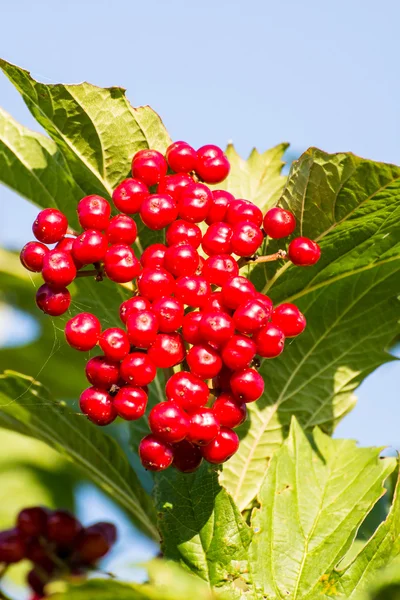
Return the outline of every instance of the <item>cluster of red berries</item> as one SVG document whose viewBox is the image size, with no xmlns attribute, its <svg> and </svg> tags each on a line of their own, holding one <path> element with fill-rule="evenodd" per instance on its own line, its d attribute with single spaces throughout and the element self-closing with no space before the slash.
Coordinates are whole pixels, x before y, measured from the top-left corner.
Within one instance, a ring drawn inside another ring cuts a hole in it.
<svg viewBox="0 0 400 600">
<path fill-rule="evenodd" d="M 71 574 L 82 575 L 93 567 L 98 560 L 107 554 L 116 540 L 117 534 L 115 525 L 105 522 L 100 522 L 85 528 L 81 524 L 69 511 L 60 510 L 52 511 L 42 507 L 31 507 L 22 510 L 17 517 L 15 528 L 0 532 L 0 563 L 7 565 L 13 564 L 25 559 L 32 561 L 33 567 L 27 577 L 27 583 L 38 599 L 43 597 L 45 585 L 54 579 Z"/>
<path fill-rule="evenodd" d="M 211 190 L 206 184 L 220 183 L 229 174 L 229 163 L 221 149 L 211 145 L 195 150 L 185 142 L 176 142 L 167 149 L 165 157 L 154 149 L 137 152 L 132 161 L 132 178 L 124 180 L 113 192 L 113 204 L 122 213 L 111 218 L 111 205 L 99 196 L 84 197 L 78 204 L 78 219 L 85 232 L 74 238 L 65 236 L 68 225 L 65 215 L 53 209 L 41 211 L 32 229 L 39 242 L 28 243 L 21 252 L 22 263 L 31 271 L 41 271 L 46 283 L 38 290 L 37 301 L 39 308 L 52 315 L 62 314 L 69 307 L 70 297 L 67 288 L 83 265 L 94 264 L 99 278 L 105 276 L 119 284 L 136 280 L 136 295 L 120 304 L 120 317 L 126 329 L 113 327 L 103 330 L 97 317 L 89 313 L 80 313 L 68 321 L 65 328 L 66 341 L 77 350 L 88 351 L 98 345 L 104 353 L 87 361 L 86 374 L 91 386 L 80 397 L 80 409 L 97 425 L 108 425 L 118 416 L 127 420 L 137 420 L 145 414 L 148 397 L 147 386 L 155 379 L 157 368 L 174 370 L 166 385 L 166 401 L 155 406 L 149 414 L 150 434 L 141 441 L 139 451 L 143 465 L 150 470 L 163 470 L 172 464 L 184 473 L 194 471 L 203 459 L 216 464 L 224 462 L 236 452 L 239 441 L 234 429 L 246 419 L 246 403 L 256 401 L 263 393 L 264 381 L 257 371 L 258 357 L 273 358 L 283 352 L 285 337 L 295 337 L 305 329 L 305 318 L 294 304 L 282 304 L 274 309 L 271 300 L 257 291 L 250 281 L 239 275 L 240 267 L 254 256 L 266 236 L 275 239 L 290 236 L 297 225 L 293 214 L 281 208 L 272 208 L 264 216 L 258 207 L 223 190 Z M 295 265 L 314 265 L 321 256 L 318 243 L 298 236 L 276 258 L 289 258 Z M 131 247 L 137 236 L 136 223 L 130 215 L 138 215 L 149 229 L 165 230 L 165 244 L 157 243 L 147 247 L 138 260 Z M 49 250 L 43 243 L 57 243 L 55 250 Z M 210 408 L 210 391 L 215 399 Z M 206 380 L 214 381 L 211 389 Z"/>
</svg>

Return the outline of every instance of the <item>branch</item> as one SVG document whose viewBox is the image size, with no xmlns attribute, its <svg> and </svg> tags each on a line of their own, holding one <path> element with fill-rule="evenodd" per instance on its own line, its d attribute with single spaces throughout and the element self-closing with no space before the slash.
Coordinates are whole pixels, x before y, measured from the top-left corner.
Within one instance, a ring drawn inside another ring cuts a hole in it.
<svg viewBox="0 0 400 600">
<path fill-rule="evenodd" d="M 238 261 L 239 269 L 246 265 L 250 263 L 260 263 L 271 262 L 279 260 L 286 260 L 288 259 L 286 250 L 279 250 L 275 253 L 271 255 L 261 256 L 256 255 L 251 257 L 246 258 L 242 258 Z"/>
</svg>

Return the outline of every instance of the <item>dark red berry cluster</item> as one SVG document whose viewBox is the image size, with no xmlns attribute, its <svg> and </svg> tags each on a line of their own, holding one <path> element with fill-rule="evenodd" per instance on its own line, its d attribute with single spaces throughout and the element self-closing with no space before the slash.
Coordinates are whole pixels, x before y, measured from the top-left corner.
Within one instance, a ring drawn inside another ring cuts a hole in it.
<svg viewBox="0 0 400 600">
<path fill-rule="evenodd" d="M 18 515 L 15 528 L 0 532 L 0 563 L 6 565 L 13 564 L 25 559 L 32 561 L 32 567 L 27 577 L 27 583 L 38 598 L 44 597 L 44 587 L 49 581 L 72 574 L 83 574 L 91 569 L 99 559 L 106 555 L 116 540 L 117 534 L 115 525 L 105 522 L 100 522 L 85 528 L 81 524 L 69 511 L 60 510 L 52 511 L 42 507 L 31 507 L 22 510 Z"/>
<path fill-rule="evenodd" d="M 111 207 L 106 200 L 97 196 L 86 197 L 78 203 L 78 217 L 84 232 L 74 238 L 64 237 L 68 226 L 65 216 L 52 209 L 42 210 L 32 228 L 39 242 L 29 242 L 21 253 L 22 263 L 31 270 L 41 271 L 46 282 L 38 292 L 37 302 L 40 308 L 52 315 L 64 313 L 70 301 L 66 287 L 85 264 L 93 263 L 99 274 L 119 283 L 136 280 L 136 294 L 121 304 L 120 317 L 126 329 L 114 327 L 103 330 L 97 317 L 89 313 L 80 313 L 68 321 L 65 328 L 66 341 L 77 350 L 88 351 L 98 345 L 104 353 L 87 361 L 86 374 L 91 386 L 80 397 L 80 409 L 97 425 L 108 425 L 118 416 L 127 420 L 137 420 L 145 414 L 148 397 L 148 385 L 156 378 L 157 369 L 172 370 L 165 389 L 166 401 L 155 406 L 149 414 L 150 434 L 140 442 L 139 454 L 146 469 L 163 470 L 172 464 L 184 473 L 195 470 L 203 459 L 216 464 L 224 462 L 236 452 L 239 441 L 234 429 L 246 419 L 246 403 L 256 401 L 263 393 L 264 381 L 257 371 L 258 357 L 274 358 L 283 351 L 285 338 L 297 336 L 305 329 L 305 318 L 295 305 L 283 304 L 274 309 L 271 300 L 257 291 L 251 282 L 239 274 L 241 266 L 253 258 L 266 236 L 275 239 L 291 236 L 297 226 L 293 214 L 281 208 L 272 208 L 264 216 L 258 207 L 223 190 L 211 190 L 206 184 L 220 183 L 229 173 L 229 162 L 220 148 L 208 144 L 196 151 L 185 142 L 176 142 L 167 149 L 165 157 L 154 149 L 137 152 L 132 161 L 132 177 L 121 182 L 113 193 L 113 204 L 122 213 L 111 218 Z M 288 257 L 295 265 L 314 265 L 320 257 L 319 244 L 299 236 L 290 242 L 288 250 L 277 253 L 276 259 Z M 155 230 L 165 229 L 165 244 L 157 243 L 147 247 L 138 260 L 131 247 L 137 236 L 136 224 L 130 215 L 138 215 L 148 228 Z M 43 243 L 57 243 L 55 250 L 49 250 Z"/>
</svg>

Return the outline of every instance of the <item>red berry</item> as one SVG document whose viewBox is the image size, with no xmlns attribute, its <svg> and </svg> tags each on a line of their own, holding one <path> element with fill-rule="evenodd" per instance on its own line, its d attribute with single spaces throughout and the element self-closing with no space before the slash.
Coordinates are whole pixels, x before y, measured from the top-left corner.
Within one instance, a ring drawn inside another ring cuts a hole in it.
<svg viewBox="0 0 400 600">
<path fill-rule="evenodd" d="M 310 266 L 316 264 L 320 258 L 321 252 L 319 245 L 314 241 L 304 237 L 297 237 L 289 245 L 288 252 L 289 258 L 294 265 L 301 266 Z"/>
<path fill-rule="evenodd" d="M 67 546 L 73 543 L 82 530 L 82 526 L 78 520 L 73 515 L 67 511 L 62 510 L 58 510 L 49 515 L 47 523 L 47 538 L 51 541 L 63 546 Z"/>
<path fill-rule="evenodd" d="M 65 336 L 69 345 L 79 351 L 87 351 L 92 349 L 97 343 L 101 333 L 101 325 L 99 320 L 92 313 L 80 313 L 69 320 L 65 326 Z"/>
<path fill-rule="evenodd" d="M 177 402 L 182 409 L 188 412 L 191 412 L 203 406 L 207 403 L 209 396 L 209 389 L 205 382 L 194 374 L 182 371 L 174 374 L 169 379 L 166 385 L 166 395 L 168 399 Z"/>
<path fill-rule="evenodd" d="M 142 181 L 148 186 L 157 185 L 166 174 L 167 170 L 167 163 L 163 155 L 159 151 L 148 149 L 141 150 L 134 155 L 132 162 L 132 171 L 133 177 Z"/>
<path fill-rule="evenodd" d="M 236 329 L 242 333 L 251 334 L 267 324 L 271 315 L 271 310 L 267 310 L 263 304 L 256 299 L 252 299 L 241 305 L 237 308 L 233 316 L 233 319 Z"/>
<path fill-rule="evenodd" d="M 209 225 L 213 223 L 218 222 L 225 221 L 226 213 L 229 206 L 231 202 L 235 200 L 234 196 L 230 193 L 224 190 L 213 190 L 212 193 L 213 198 L 213 202 L 207 217 L 206 222 Z"/>
<path fill-rule="evenodd" d="M 63 288 L 69 285 L 75 279 L 77 271 L 73 260 L 70 254 L 56 250 L 51 250 L 43 257 L 42 276 L 46 283 L 59 288 Z"/>
<path fill-rule="evenodd" d="M 306 326 L 306 318 L 294 304 L 285 303 L 280 305 L 273 311 L 271 319 L 273 324 L 280 328 L 286 337 L 294 337 L 302 333 Z"/>
<path fill-rule="evenodd" d="M 165 253 L 167 249 L 165 245 L 160 243 L 156 243 L 151 245 L 146 248 L 141 256 L 140 261 L 143 267 L 154 269 L 158 267 L 164 267 L 164 261 Z"/>
<path fill-rule="evenodd" d="M 120 306 L 120 317 L 122 322 L 126 323 L 129 314 L 134 311 L 140 311 L 149 309 L 151 307 L 151 303 L 147 299 L 140 296 L 135 296 L 130 298 L 123 302 Z"/>
<path fill-rule="evenodd" d="M 209 443 L 216 437 L 219 432 L 220 428 L 219 422 L 213 410 L 206 408 L 201 408 L 192 413 L 191 412 L 187 436 L 187 440 L 192 443 L 201 446 L 207 445 Z"/>
<path fill-rule="evenodd" d="M 233 371 L 247 367 L 253 359 L 256 353 L 256 345 L 251 339 L 241 335 L 234 335 L 225 345 L 222 350 L 222 359 L 225 365 Z"/>
<path fill-rule="evenodd" d="M 105 355 L 109 360 L 119 361 L 126 357 L 130 350 L 130 345 L 127 333 L 119 328 L 109 328 L 104 330 L 99 339 L 99 344 Z"/>
<path fill-rule="evenodd" d="M 109 223 L 106 232 L 109 244 L 123 244 L 130 245 L 134 243 L 137 237 L 137 227 L 135 221 L 130 217 L 124 214 L 120 214 L 113 217 Z"/>
<path fill-rule="evenodd" d="M 40 540 L 35 537 L 26 540 L 26 544 L 25 557 L 35 563 L 43 564 L 49 560 L 46 553 L 46 550 L 41 543 Z"/>
<path fill-rule="evenodd" d="M 231 250 L 232 228 L 228 224 L 221 222 L 217 222 L 210 225 L 203 237 L 202 243 L 202 247 L 205 253 L 210 256 L 220 254 L 230 254 Z"/>
<path fill-rule="evenodd" d="M 205 278 L 197 275 L 193 275 L 191 276 L 184 276 L 179 278 L 176 283 L 176 296 L 180 299 L 183 304 L 194 307 L 201 307 L 208 299 L 211 293 L 211 289 L 209 284 Z"/>
<path fill-rule="evenodd" d="M 177 278 L 186 275 L 191 275 L 195 273 L 199 264 L 199 256 L 197 252 L 193 247 L 193 246 L 187 243 L 181 243 L 170 246 L 167 250 L 164 259 L 164 268 Z"/>
<path fill-rule="evenodd" d="M 184 315 L 184 308 L 181 302 L 175 298 L 171 297 L 162 297 L 154 302 L 152 306 L 152 310 L 157 317 L 159 330 L 164 333 L 171 333 L 178 330 L 182 326 Z"/>
<path fill-rule="evenodd" d="M 120 388 L 113 401 L 114 407 L 119 417 L 123 418 L 125 420 L 130 421 L 137 420 L 144 416 L 146 410 L 148 397 L 146 392 L 141 387 L 135 387 L 125 386 Z"/>
<path fill-rule="evenodd" d="M 233 232 L 231 242 L 231 251 L 238 256 L 247 257 L 254 255 L 262 243 L 264 238 L 261 230 L 258 226 L 251 222 L 243 222 L 236 224 L 233 228 Z"/>
<path fill-rule="evenodd" d="M 48 511 L 41 507 L 30 507 L 20 511 L 17 517 L 17 528 L 23 535 L 31 537 L 37 537 L 42 535 L 45 533 L 46 529 L 48 515 Z"/>
<path fill-rule="evenodd" d="M 49 574 L 40 572 L 40 575 L 37 569 L 33 567 L 28 573 L 26 577 L 26 582 L 28 586 L 35 594 L 29 600 L 42 600 L 44 597 L 44 587 L 48 582 L 50 578 Z"/>
<path fill-rule="evenodd" d="M 140 294 L 149 300 L 153 301 L 163 296 L 171 296 L 175 291 L 175 281 L 172 275 L 167 270 L 160 268 L 155 269 L 149 268 L 145 268 L 138 278 L 137 283 Z"/>
<path fill-rule="evenodd" d="M 173 198 L 166 194 L 152 194 L 145 199 L 141 205 L 140 214 L 141 219 L 147 227 L 153 230 L 160 230 L 171 224 L 178 217 L 178 208 Z"/>
<path fill-rule="evenodd" d="M 228 308 L 235 309 L 246 302 L 254 298 L 256 291 L 254 285 L 249 280 L 242 276 L 235 276 L 228 280 L 222 287 L 222 301 Z"/>
<path fill-rule="evenodd" d="M 126 321 L 129 340 L 132 345 L 141 348 L 147 348 L 155 341 L 158 331 L 158 319 L 155 313 L 151 310 L 144 310 L 140 311 L 136 310 L 128 315 L 127 321 Z"/>
<path fill-rule="evenodd" d="M 160 333 L 156 337 L 155 341 L 148 350 L 148 356 L 158 368 L 170 368 L 180 363 L 184 360 L 186 352 L 181 335 L 177 333 L 173 334 Z"/>
<path fill-rule="evenodd" d="M 214 184 L 219 183 L 225 179 L 229 173 L 230 165 L 228 160 L 221 149 L 219 147 L 212 145 L 204 145 L 197 152 L 196 172 L 200 178 L 207 183 Z"/>
<path fill-rule="evenodd" d="M 134 386 L 142 387 L 151 383 L 154 379 L 156 375 L 156 368 L 154 364 L 147 355 L 141 352 L 135 352 L 128 355 L 122 362 L 120 368 L 120 373 L 122 378 L 125 382 Z"/>
<path fill-rule="evenodd" d="M 95 230 L 86 230 L 74 240 L 72 250 L 73 258 L 83 265 L 98 262 L 103 260 L 107 250 L 108 244 L 106 236 L 100 232 Z"/>
<path fill-rule="evenodd" d="M 202 234 L 200 228 L 196 224 L 181 220 L 176 220 L 170 225 L 166 231 L 166 242 L 168 246 L 181 243 L 188 243 L 196 249 L 199 247 L 202 239 Z"/>
<path fill-rule="evenodd" d="M 48 247 L 43 244 L 39 242 L 28 242 L 22 249 L 20 255 L 20 260 L 23 266 L 28 270 L 32 272 L 41 272 L 43 265 L 43 260 L 45 256 L 49 251 Z"/>
<path fill-rule="evenodd" d="M 204 459 L 213 464 L 220 464 L 228 460 L 238 450 L 239 444 L 239 439 L 236 433 L 228 427 L 221 427 L 219 433 L 211 443 L 201 449 Z"/>
<path fill-rule="evenodd" d="M 58 242 L 66 233 L 68 226 L 68 222 L 66 217 L 62 212 L 57 209 L 48 208 L 41 211 L 37 216 L 33 224 L 32 229 L 34 236 L 41 242 L 47 244 L 52 244 Z"/>
<path fill-rule="evenodd" d="M 94 387 L 90 387 L 83 391 L 80 397 L 80 408 L 83 414 L 87 416 L 90 421 L 100 426 L 105 426 L 113 422 L 117 415 L 116 411 L 113 405 L 113 399 L 106 390 Z"/>
<path fill-rule="evenodd" d="M 185 220 L 194 223 L 198 223 L 205 220 L 212 205 L 212 194 L 210 189 L 206 186 L 200 183 L 194 183 L 189 185 L 183 190 L 178 203 L 179 216 Z"/>
<path fill-rule="evenodd" d="M 228 393 L 221 393 L 216 399 L 213 405 L 212 409 L 221 426 L 232 428 L 237 427 L 245 421 L 247 417 L 247 408 L 245 403 L 238 400 Z"/>
<path fill-rule="evenodd" d="M 291 235 L 294 231 L 296 227 L 296 221 L 294 215 L 290 212 L 279 207 L 275 207 L 269 210 L 268 210 L 264 217 L 263 224 L 264 230 L 267 235 L 268 236 L 273 239 L 280 239 Z"/>
<path fill-rule="evenodd" d="M 211 256 L 204 262 L 202 273 L 206 280 L 210 283 L 215 285 L 222 286 L 228 282 L 233 277 L 237 276 L 239 272 L 239 268 L 236 260 L 231 255 L 225 254 L 227 255 L 217 255 Z"/>
<path fill-rule="evenodd" d="M 202 337 L 199 330 L 199 323 L 201 322 L 203 314 L 199 312 L 191 312 L 184 316 L 182 326 L 182 335 L 185 341 L 191 344 L 198 344 L 202 342 Z"/>
<path fill-rule="evenodd" d="M 234 324 L 232 319 L 227 313 L 214 311 L 212 312 L 204 312 L 201 320 L 199 324 L 199 330 L 202 340 L 206 342 L 221 346 L 227 342 L 233 335 L 235 330 Z"/>
<path fill-rule="evenodd" d="M 174 457 L 172 465 L 178 470 L 184 473 L 190 473 L 196 471 L 199 467 L 203 459 L 202 454 L 200 449 L 186 440 L 181 441 L 173 445 L 173 453 Z"/>
<path fill-rule="evenodd" d="M 180 174 L 168 175 L 162 179 L 157 189 L 157 194 L 169 194 L 174 200 L 176 204 L 178 202 L 183 190 L 189 185 L 193 182 L 193 178 L 189 175 L 182 173 L 178 173 Z"/>
<path fill-rule="evenodd" d="M 79 223 L 83 229 L 91 229 L 103 231 L 107 228 L 111 214 L 111 208 L 109 203 L 103 197 L 96 195 L 91 195 L 83 198 L 78 204 L 77 208 Z"/>
<path fill-rule="evenodd" d="M 84 529 L 80 534 L 75 545 L 75 551 L 79 557 L 79 561 L 86 564 L 90 564 L 95 562 L 107 554 L 111 547 L 111 545 L 105 535 L 101 527 L 99 528 L 96 524 Z"/>
<path fill-rule="evenodd" d="M 135 214 L 139 212 L 143 201 L 149 195 L 149 191 L 146 185 L 141 181 L 129 178 L 125 180 L 115 189 L 112 197 L 115 207 L 120 211 L 127 214 Z"/>
<path fill-rule="evenodd" d="M 165 442 L 173 443 L 181 441 L 186 437 L 189 429 L 189 420 L 187 416 L 177 403 L 173 401 L 168 401 L 166 402 L 161 402 L 153 407 L 149 414 L 149 425 L 152 433 Z"/>
<path fill-rule="evenodd" d="M 188 144 L 182 141 L 177 141 L 169 146 L 166 151 L 166 158 L 169 166 L 175 173 L 188 173 L 194 170 L 196 166 L 197 154 L 195 150 Z"/>
<path fill-rule="evenodd" d="M 257 302 L 262 304 L 267 312 L 269 313 L 267 314 L 271 314 L 273 309 L 273 304 L 271 299 L 267 296 L 257 291 L 253 299 L 258 301 Z"/>
<path fill-rule="evenodd" d="M 230 382 L 231 377 L 233 373 L 230 369 L 224 365 L 218 375 L 212 380 L 213 388 L 217 390 L 229 392 L 231 391 Z"/>
<path fill-rule="evenodd" d="M 203 379 L 210 379 L 216 376 L 222 368 L 222 361 L 220 355 L 214 348 L 209 345 L 204 343 L 205 344 L 194 345 L 187 354 L 186 359 L 191 372 L 199 377 Z"/>
<path fill-rule="evenodd" d="M 118 363 L 114 362 L 103 356 L 97 356 L 90 359 L 86 364 L 85 371 L 88 381 L 95 387 L 108 390 L 111 386 L 116 384 L 119 380 L 119 367 Z"/>
<path fill-rule="evenodd" d="M 225 216 L 225 221 L 233 226 L 245 222 L 251 222 L 260 227 L 261 227 L 263 220 L 263 216 L 260 209 L 250 201 L 242 199 L 236 199 L 230 203 Z"/>
<path fill-rule="evenodd" d="M 212 292 L 206 304 L 201 309 L 203 313 L 214 312 L 221 312 L 226 314 L 231 315 L 231 310 L 224 305 L 222 301 L 222 295 L 220 291 L 218 292 Z"/>
<path fill-rule="evenodd" d="M 25 555 L 25 544 L 21 534 L 16 528 L 14 529 L 5 530 L 0 532 L 0 562 L 8 564 L 16 563 L 22 560 Z"/>
<path fill-rule="evenodd" d="M 257 347 L 257 352 L 261 357 L 270 358 L 274 358 L 280 355 L 284 348 L 285 336 L 281 329 L 272 323 L 269 323 L 257 332 L 253 337 L 253 339 Z"/>
<path fill-rule="evenodd" d="M 142 463 L 145 468 L 152 471 L 159 471 L 167 469 L 172 464 L 173 458 L 173 449 L 168 443 L 164 442 L 154 435 L 151 434 L 144 437 L 139 444 L 139 455 Z"/>
<path fill-rule="evenodd" d="M 255 369 L 247 368 L 233 373 L 230 379 L 230 385 L 233 395 L 238 399 L 246 403 L 258 400 L 264 392 L 264 382 L 262 377 Z"/>
<path fill-rule="evenodd" d="M 52 316 L 59 316 L 65 313 L 69 308 L 71 301 L 71 295 L 67 288 L 53 288 L 47 284 L 43 284 L 37 291 L 36 296 L 36 303 L 39 309 L 43 311 L 43 312 Z"/>
<path fill-rule="evenodd" d="M 137 277 L 141 271 L 141 266 L 139 261 L 135 256 L 133 250 L 128 246 L 124 244 L 115 244 L 107 250 L 104 259 L 104 267 L 107 277 L 113 281 L 119 283 L 125 283 L 131 281 Z"/>
</svg>

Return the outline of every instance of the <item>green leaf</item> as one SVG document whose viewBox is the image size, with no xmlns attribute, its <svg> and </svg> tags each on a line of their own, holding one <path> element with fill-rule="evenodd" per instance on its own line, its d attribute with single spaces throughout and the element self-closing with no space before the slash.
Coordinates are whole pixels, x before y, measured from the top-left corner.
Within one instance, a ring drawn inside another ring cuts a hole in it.
<svg viewBox="0 0 400 600">
<path fill-rule="evenodd" d="M 272 459 L 259 495 L 261 508 L 255 511 L 252 521 L 255 534 L 250 549 L 250 567 L 258 597 L 298 599 L 315 598 L 326 573 L 337 564 L 349 548 L 361 523 L 378 499 L 384 493 L 383 482 L 397 464 L 393 459 L 379 460 L 380 448 L 359 449 L 352 440 L 333 440 L 316 428 L 310 442 L 294 418 L 289 437 Z"/>
<path fill-rule="evenodd" d="M 368 586 L 368 591 L 356 595 L 356 600 L 400 600 L 400 559 L 395 559 L 389 567 L 378 573 L 372 582 Z"/>
<path fill-rule="evenodd" d="M 158 539 L 153 503 L 142 488 L 136 475 L 123 452 L 116 442 L 97 427 L 93 425 L 82 415 L 67 407 L 64 403 L 55 401 L 43 386 L 31 378 L 7 371 L 0 379 L 0 426 L 43 441 L 78 466 L 106 493 L 124 508 L 137 526 L 149 536 Z"/>
<path fill-rule="evenodd" d="M 263 361 L 261 371 L 266 383 L 265 395 L 259 401 L 249 406 L 250 421 L 240 428 L 241 442 L 239 452 L 225 465 L 221 480 L 243 510 L 257 494 L 268 460 L 287 435 L 291 417 L 295 415 L 303 427 L 310 432 L 316 424 L 330 434 L 343 416 L 352 409 L 356 401 L 354 391 L 367 375 L 382 364 L 394 359 L 384 351 L 399 330 L 400 258 L 400 168 L 364 160 L 351 155 L 328 155 L 317 150 L 310 150 L 296 163 L 283 196 L 292 200 L 280 203 L 295 210 L 302 226 L 294 234 L 318 235 L 322 250 L 321 260 L 314 267 L 300 268 L 287 264 L 267 273 L 263 266 L 256 267 L 250 275 L 258 288 L 268 292 L 275 303 L 295 302 L 306 315 L 308 326 L 299 338 L 288 340 L 283 355 L 272 361 Z M 266 274 L 271 277 L 266 285 Z"/>
</svg>

